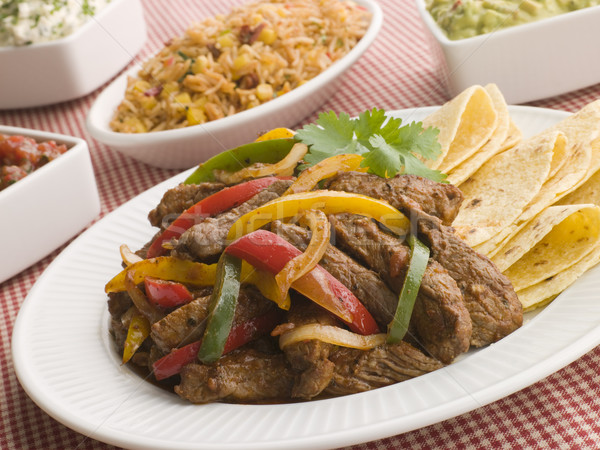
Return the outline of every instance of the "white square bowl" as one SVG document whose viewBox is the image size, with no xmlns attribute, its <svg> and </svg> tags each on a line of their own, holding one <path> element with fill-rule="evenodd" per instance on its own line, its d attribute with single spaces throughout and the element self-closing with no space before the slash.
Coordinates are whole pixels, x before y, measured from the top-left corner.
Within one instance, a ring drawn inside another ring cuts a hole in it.
<svg viewBox="0 0 600 450">
<path fill-rule="evenodd" d="M 21 135 L 32 138 L 39 142 L 53 140 L 60 144 L 64 144 L 69 148 L 66 152 L 0 192 L 0 283 L 25 269 L 53 251 L 80 231 L 100 214 L 100 202 L 87 143 L 81 139 L 63 135 L 7 126 L 0 126 L 0 134 L 13 135 Z"/>
<path fill-rule="evenodd" d="M 468 87 L 477 84 L 496 83 L 510 104 L 523 103 L 550 97 L 589 86 L 600 82 L 600 6 L 591 7 L 526 24 L 511 27 L 486 34 L 459 40 L 449 40 L 427 10 L 424 0 L 415 0 L 418 10 L 426 29 L 435 61 L 441 71 L 440 76 L 445 85 L 448 95 L 452 97 Z"/>
<path fill-rule="evenodd" d="M 127 65 L 142 47 L 146 39 L 146 27 L 140 0 L 111 0 L 113 1 L 72 34 L 54 41 L 26 46 L 8 47 L 0 47 L 0 109 L 11 109 L 41 106 L 79 98 L 91 92 L 106 82 Z"/>
</svg>

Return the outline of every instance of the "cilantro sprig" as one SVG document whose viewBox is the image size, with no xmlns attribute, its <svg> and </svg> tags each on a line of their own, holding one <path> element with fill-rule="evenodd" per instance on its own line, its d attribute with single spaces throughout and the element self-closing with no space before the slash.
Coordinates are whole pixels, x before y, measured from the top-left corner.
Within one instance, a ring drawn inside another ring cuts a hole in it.
<svg viewBox="0 0 600 450">
<path fill-rule="evenodd" d="M 421 122 L 413 122 L 404 126 L 401 119 L 388 117 L 382 109 L 373 108 L 362 113 L 356 118 L 351 118 L 347 113 L 340 113 L 338 117 L 333 111 L 320 114 L 316 122 L 305 126 L 295 134 L 295 138 L 310 147 L 309 151 L 304 158 L 305 164 L 302 169 L 313 165 L 331 156 L 350 153 L 363 155 L 362 167 L 368 168 L 368 172 L 387 178 L 400 174 L 412 174 L 422 176 L 440 182 L 446 178 L 445 174 L 429 168 L 423 163 L 423 159 L 434 159 L 441 154 L 441 147 L 437 140 L 439 130 L 431 127 L 424 129 Z"/>
</svg>

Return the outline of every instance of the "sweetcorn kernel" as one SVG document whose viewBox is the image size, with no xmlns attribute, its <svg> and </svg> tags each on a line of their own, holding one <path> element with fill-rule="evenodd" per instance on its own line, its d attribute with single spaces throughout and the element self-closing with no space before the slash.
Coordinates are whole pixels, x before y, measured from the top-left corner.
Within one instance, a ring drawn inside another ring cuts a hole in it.
<svg viewBox="0 0 600 450">
<path fill-rule="evenodd" d="M 206 117 L 203 110 L 199 108 L 192 107 L 187 110 L 186 114 L 186 118 L 188 123 L 188 125 L 195 125 L 206 122 Z"/>
<path fill-rule="evenodd" d="M 275 31 L 271 28 L 263 28 L 259 34 L 258 39 L 260 41 L 267 45 L 269 45 L 273 44 L 277 37 L 277 35 Z"/>
<path fill-rule="evenodd" d="M 237 71 L 243 68 L 251 62 L 251 61 L 250 57 L 246 54 L 245 53 L 239 55 L 234 59 L 232 68 Z"/>
<path fill-rule="evenodd" d="M 152 110 L 158 103 L 158 102 L 154 96 L 144 96 L 139 100 L 145 110 Z"/>
<path fill-rule="evenodd" d="M 141 122 L 141 120 L 136 117 L 129 117 L 123 123 L 127 132 L 134 133 L 143 133 L 147 132 L 146 126 Z"/>
<path fill-rule="evenodd" d="M 137 80 L 134 84 L 133 88 L 135 91 L 142 92 L 142 93 L 147 91 L 152 86 L 147 81 L 141 80 Z"/>
<path fill-rule="evenodd" d="M 179 90 L 179 86 L 177 82 L 171 81 L 173 82 L 169 82 L 164 85 L 162 90 L 160 96 L 165 99 L 169 97 L 170 95 L 171 94 L 176 92 Z"/>
<path fill-rule="evenodd" d="M 233 47 L 235 44 L 234 38 L 231 33 L 228 33 L 218 37 L 217 42 L 217 43 L 220 47 L 221 48 Z"/>
<path fill-rule="evenodd" d="M 205 56 L 201 56 L 196 59 L 191 68 L 192 72 L 195 74 L 201 73 L 206 69 L 207 65 L 207 59 Z"/>
<path fill-rule="evenodd" d="M 262 101 L 266 101 L 272 99 L 273 97 L 273 92 L 274 94 L 273 88 L 270 84 L 264 83 L 260 83 L 256 88 L 256 95 L 258 99 Z"/>
<path fill-rule="evenodd" d="M 176 95 L 173 99 L 174 102 L 185 106 L 186 105 L 192 103 L 190 95 L 186 92 Z"/>
</svg>

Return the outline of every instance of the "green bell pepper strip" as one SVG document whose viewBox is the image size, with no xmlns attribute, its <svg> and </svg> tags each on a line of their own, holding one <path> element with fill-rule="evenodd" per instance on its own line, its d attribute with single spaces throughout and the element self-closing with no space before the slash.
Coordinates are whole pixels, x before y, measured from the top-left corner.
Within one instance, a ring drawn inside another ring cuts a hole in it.
<svg viewBox="0 0 600 450">
<path fill-rule="evenodd" d="M 428 263 L 430 251 L 428 247 L 419 240 L 411 233 L 407 238 L 411 251 L 409 264 L 402 289 L 400 293 L 397 307 L 394 318 L 388 326 L 388 334 L 386 342 L 389 344 L 399 343 L 404 337 L 407 331 L 417 295 L 420 288 L 421 282 Z"/>
<path fill-rule="evenodd" d="M 195 184 L 215 180 L 214 170 L 224 170 L 230 172 L 235 172 L 256 163 L 263 163 L 272 164 L 281 160 L 286 156 L 297 141 L 292 138 L 282 138 L 249 143 L 223 152 L 216 155 L 199 165 L 197 169 L 184 181 L 184 184 Z"/>
<path fill-rule="evenodd" d="M 205 364 L 209 364 L 219 359 L 224 351 L 226 342 L 231 330 L 239 293 L 242 263 L 241 259 L 227 253 L 222 253 L 217 266 L 217 273 L 215 285 L 211 297 L 207 324 L 198 353 L 198 359 Z"/>
</svg>

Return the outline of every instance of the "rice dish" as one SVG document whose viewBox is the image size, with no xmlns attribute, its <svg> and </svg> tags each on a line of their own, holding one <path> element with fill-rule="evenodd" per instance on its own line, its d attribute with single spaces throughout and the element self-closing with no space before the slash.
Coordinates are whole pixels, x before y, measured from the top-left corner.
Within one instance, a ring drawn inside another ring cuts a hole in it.
<svg viewBox="0 0 600 450">
<path fill-rule="evenodd" d="M 313 78 L 349 52 L 365 33 L 370 23 L 371 15 L 365 8 L 351 1 L 329 0 L 272 0 L 238 6 L 228 14 L 209 18 L 193 25 L 180 37 L 174 38 L 156 55 L 144 63 L 136 78 L 130 76 L 123 102 L 118 106 L 110 125 L 115 132 L 140 133 L 187 127 L 222 118 L 254 107 L 286 93 Z"/>
</svg>

